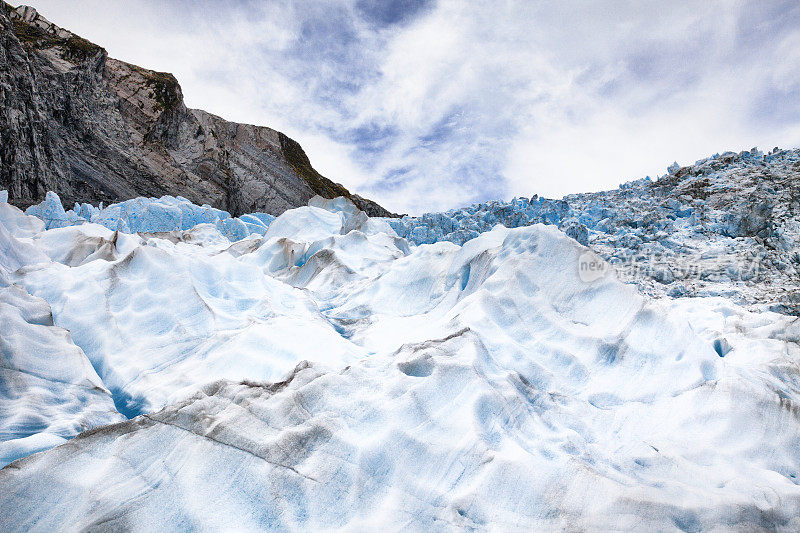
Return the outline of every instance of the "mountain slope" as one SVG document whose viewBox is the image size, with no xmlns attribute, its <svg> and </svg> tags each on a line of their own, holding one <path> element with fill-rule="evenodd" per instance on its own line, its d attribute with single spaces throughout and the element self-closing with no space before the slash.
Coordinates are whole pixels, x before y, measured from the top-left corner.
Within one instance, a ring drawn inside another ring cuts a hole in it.
<svg viewBox="0 0 800 533">
<path fill-rule="evenodd" d="M 388 216 L 388 212 L 373 202 L 359 197 L 315 171 L 299 144 L 271 128 L 229 122 L 209 113 L 185 107 L 180 86 L 171 74 L 152 71 L 107 57 L 106 50 L 49 22 L 30 7 L 15 8 L 2 3 L 0 19 L 0 188 L 9 190 L 11 203 L 24 208 L 43 199 L 48 190 L 56 191 L 67 206 L 75 202 L 112 202 L 140 196 L 180 195 L 198 204 L 206 203 L 234 214 L 259 211 L 276 215 L 304 204 L 316 194 L 328 198 L 346 196 L 372 216 Z"/>
</svg>

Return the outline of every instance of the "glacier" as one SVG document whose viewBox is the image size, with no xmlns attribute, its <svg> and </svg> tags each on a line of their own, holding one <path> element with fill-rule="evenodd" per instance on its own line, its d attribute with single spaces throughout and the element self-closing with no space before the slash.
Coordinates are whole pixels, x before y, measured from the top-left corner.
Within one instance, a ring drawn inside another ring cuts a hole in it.
<svg viewBox="0 0 800 533">
<path fill-rule="evenodd" d="M 398 234 L 413 244 L 447 241 L 462 244 L 498 224 L 513 228 L 539 223 L 557 226 L 568 235 L 589 246 L 611 264 L 625 281 L 636 284 L 645 293 L 653 297 L 726 296 L 743 305 L 755 307 L 766 305 L 777 312 L 800 314 L 800 255 L 800 207 L 797 203 L 796 177 L 800 164 L 800 150 L 773 150 L 766 154 L 754 148 L 747 151 L 716 154 L 685 167 L 674 163 L 663 176 L 636 180 L 609 191 L 568 195 L 562 199 L 516 198 L 508 202 L 494 201 L 446 212 L 387 220 Z"/>
<path fill-rule="evenodd" d="M 226 530 L 410 529 L 415 530 L 798 530 L 800 524 L 800 323 L 797 318 L 798 213 L 795 199 L 799 151 L 781 150 L 765 154 L 754 151 L 722 154 L 602 193 L 493 202 L 444 213 L 394 219 L 370 218 L 345 199 L 315 199 L 274 219 L 257 214 L 238 218 L 177 198 L 137 199 L 106 207 L 83 204 L 65 212 L 55 194 L 23 213 L 0 196 L 0 462 L 0 526 L 4 531 L 109 529 Z"/>
<path fill-rule="evenodd" d="M 97 207 L 87 203 L 75 204 L 73 209 L 65 211 L 57 194 L 49 190 L 44 201 L 27 209 L 25 213 L 35 216 L 45 222 L 46 229 L 62 228 L 87 223 L 94 223 L 110 229 L 128 233 L 136 232 L 155 233 L 190 229 L 200 224 L 213 224 L 221 234 L 230 240 L 240 240 L 251 234 L 264 234 L 268 225 L 276 217 L 266 213 L 250 213 L 234 219 L 228 212 L 205 205 L 198 206 L 182 197 L 164 196 L 160 198 L 136 198 L 104 207 L 102 203 Z"/>
<path fill-rule="evenodd" d="M 555 226 L 608 261 L 625 282 L 636 284 L 642 292 L 652 297 L 723 296 L 754 309 L 764 305 L 779 313 L 800 314 L 800 256 L 797 251 L 800 240 L 800 209 L 797 205 L 794 181 L 800 159 L 800 150 L 773 150 L 767 154 L 756 149 L 716 154 L 683 168 L 676 163 L 655 180 L 648 177 L 623 184 L 616 190 L 569 195 L 561 199 L 515 198 L 508 202 L 492 201 L 442 213 L 427 213 L 417 217 L 371 219 L 373 224 L 387 225 L 410 246 L 446 241 L 461 245 L 500 224 L 511 229 L 539 223 Z M 202 224 L 213 225 L 226 240 L 237 241 L 264 234 L 275 217 L 261 212 L 234 218 L 228 213 L 208 206 L 195 206 L 182 197 L 140 198 L 105 207 L 80 204 L 65 212 L 56 194 L 51 192 L 43 202 L 26 210 L 44 221 L 48 229 L 92 222 L 122 232 L 155 233 L 188 230 Z"/>
</svg>

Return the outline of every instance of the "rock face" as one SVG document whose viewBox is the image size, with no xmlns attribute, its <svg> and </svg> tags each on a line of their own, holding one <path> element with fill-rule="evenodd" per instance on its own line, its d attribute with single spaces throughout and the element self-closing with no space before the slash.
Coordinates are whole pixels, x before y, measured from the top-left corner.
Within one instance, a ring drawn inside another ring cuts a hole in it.
<svg viewBox="0 0 800 533">
<path fill-rule="evenodd" d="M 139 196 L 180 195 L 196 203 L 206 203 L 234 214 L 259 211 L 276 215 L 303 204 L 317 194 L 327 198 L 346 196 L 371 216 L 385 216 L 390 214 L 377 204 L 353 194 L 315 171 L 299 143 L 270 128 L 228 122 L 210 113 L 185 107 L 180 86 L 171 74 L 152 71 L 107 57 L 106 50 L 47 21 L 30 6 L 12 7 L 0 1 L 0 189 L 8 189 L 11 203 L 24 208 L 42 200 L 49 189 L 57 192 L 64 203 L 118 201 Z"/>
</svg>

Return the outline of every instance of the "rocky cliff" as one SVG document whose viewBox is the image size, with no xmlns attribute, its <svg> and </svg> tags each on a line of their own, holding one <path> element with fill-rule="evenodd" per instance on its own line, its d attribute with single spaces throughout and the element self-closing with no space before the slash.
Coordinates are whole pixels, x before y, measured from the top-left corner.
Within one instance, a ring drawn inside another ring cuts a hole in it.
<svg viewBox="0 0 800 533">
<path fill-rule="evenodd" d="M 229 122 L 217 116 L 185 107 L 180 85 L 171 74 L 152 71 L 108 57 L 105 49 L 49 22 L 29 6 L 13 7 L 0 1 L 0 189 L 8 189 L 11 203 L 24 208 L 43 199 L 48 190 L 56 191 L 67 206 L 75 202 L 113 202 L 139 196 L 180 195 L 196 203 L 207 203 L 235 214 L 260 211 L 276 214 L 304 204 L 316 194 L 329 198 L 345 195 L 371 216 L 385 216 L 390 214 L 378 204 L 355 195 L 315 171 L 299 143 L 270 128 Z"/>
</svg>

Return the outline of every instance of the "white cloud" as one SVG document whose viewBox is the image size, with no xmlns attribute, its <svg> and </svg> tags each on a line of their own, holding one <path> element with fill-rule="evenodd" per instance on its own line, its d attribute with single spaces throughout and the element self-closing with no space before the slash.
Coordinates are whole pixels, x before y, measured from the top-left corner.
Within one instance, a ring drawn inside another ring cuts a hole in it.
<svg viewBox="0 0 800 533">
<path fill-rule="evenodd" d="M 659 173 L 674 159 L 684 164 L 725 149 L 800 145 L 800 7 L 793 3 L 731 1 L 675 3 L 653 2 L 474 2 L 421 0 L 392 3 L 376 0 L 249 2 L 224 5 L 208 3 L 59 2 L 52 0 L 30 0 L 48 18 L 106 47 L 111 55 L 146 67 L 174 72 L 182 84 L 187 103 L 237 121 L 261 124 L 279 129 L 302 142 L 314 165 L 324 174 L 394 210 L 415 213 L 499 197 L 537 193 L 551 196 L 613 187 L 620 182 Z"/>
</svg>

